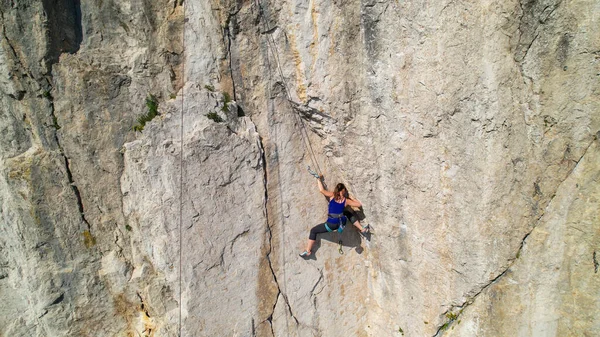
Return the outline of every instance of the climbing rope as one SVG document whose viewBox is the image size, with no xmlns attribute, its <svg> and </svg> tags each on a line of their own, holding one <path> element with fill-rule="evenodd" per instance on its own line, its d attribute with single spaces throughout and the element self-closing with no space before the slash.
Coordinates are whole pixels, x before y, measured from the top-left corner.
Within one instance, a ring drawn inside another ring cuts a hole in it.
<svg viewBox="0 0 600 337">
<path fill-rule="evenodd" d="M 267 44 L 276 62 L 277 69 L 279 73 L 285 93 L 288 104 L 291 110 L 295 112 L 295 110 L 292 104 L 292 100 L 280 63 L 278 50 L 274 39 L 271 34 L 267 34 L 271 29 L 268 24 L 268 21 L 264 14 L 264 10 L 261 4 L 260 0 L 257 1 L 259 8 L 259 16 L 263 19 L 264 31 L 267 36 Z M 295 113 L 301 125 L 301 135 L 303 139 L 303 144 L 305 148 L 309 153 L 312 164 L 316 169 L 316 172 L 312 170 L 310 166 L 307 166 L 308 172 L 317 179 L 322 179 L 322 173 L 309 138 L 306 126 L 299 112 Z M 339 254 L 343 255 L 343 243 L 340 237 L 338 243 L 338 250 Z"/>
<path fill-rule="evenodd" d="M 180 136 L 180 194 L 179 217 L 179 321 L 178 323 L 179 337 L 182 337 L 182 265 L 182 237 L 183 215 L 183 163 L 184 137 L 183 139 L 184 131 L 184 101 L 185 93 L 184 95 L 185 85 L 185 30 L 186 26 L 185 7 L 186 9 L 185 3 L 180 3 L 183 7 L 182 52 L 183 57 L 182 64 L 182 87 L 181 91 L 182 95 L 181 101 Z"/>
<path fill-rule="evenodd" d="M 278 50 L 274 39 L 271 34 L 266 33 L 272 29 L 269 26 L 268 21 L 264 14 L 265 13 L 260 0 L 258 0 L 257 3 L 259 7 L 259 17 L 262 19 L 267 42 L 267 44 L 275 60 L 278 72 L 281 78 L 281 82 L 283 86 L 288 104 L 292 111 L 296 111 L 292 104 L 292 99 L 280 63 Z M 300 122 L 301 128 L 301 135 L 303 139 L 303 146 L 305 147 L 305 151 L 309 152 L 311 162 L 317 171 L 317 179 L 322 173 L 311 144 L 306 126 L 299 112 L 296 112 L 296 116 Z"/>
</svg>

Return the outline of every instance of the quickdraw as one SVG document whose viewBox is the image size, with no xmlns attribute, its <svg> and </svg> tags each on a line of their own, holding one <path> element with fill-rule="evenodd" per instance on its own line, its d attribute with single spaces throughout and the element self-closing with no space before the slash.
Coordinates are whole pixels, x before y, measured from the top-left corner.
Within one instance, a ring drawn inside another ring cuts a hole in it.
<svg viewBox="0 0 600 337">
<path fill-rule="evenodd" d="M 320 179 L 320 177 L 315 171 L 311 170 L 310 166 L 307 166 L 307 169 L 309 173 L 313 176 L 318 179 Z"/>
<path fill-rule="evenodd" d="M 337 230 L 335 230 L 337 233 L 338 238 L 341 236 L 342 232 L 345 227 L 345 223 L 348 219 L 343 215 L 345 214 L 328 214 L 329 219 L 330 218 L 335 218 L 339 219 L 339 225 Z M 344 255 L 343 248 L 343 243 L 341 239 L 339 239 L 338 242 L 338 251 L 340 255 Z M 335 231 L 333 230 L 328 226 L 326 221 L 325 226 L 325 227 L 329 233 Z"/>
</svg>

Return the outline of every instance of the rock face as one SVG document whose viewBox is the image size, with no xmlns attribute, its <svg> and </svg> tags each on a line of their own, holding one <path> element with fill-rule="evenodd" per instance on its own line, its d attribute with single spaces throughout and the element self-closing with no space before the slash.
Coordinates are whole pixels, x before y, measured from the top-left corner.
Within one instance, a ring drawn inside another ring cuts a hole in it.
<svg viewBox="0 0 600 337">
<path fill-rule="evenodd" d="M 404 336 L 599 336 L 599 276 L 600 122 L 600 6 L 594 1 L 415 2 L 397 1 L 105 1 L 1 2 L 0 95 L 0 301 L 0 336 Z M 325 220 L 326 204 L 306 166 L 323 173 L 330 187 L 342 181 L 364 205 L 362 223 L 372 225 L 373 234 L 363 238 L 351 225 L 341 234 L 323 234 L 310 260 L 299 259 L 311 227 Z"/>
<path fill-rule="evenodd" d="M 144 130 L 144 136 L 133 142 L 125 144 L 124 169 L 121 181 L 124 214 L 131 229 L 130 240 L 133 261 L 128 261 L 134 268 L 128 281 L 115 270 L 110 276 L 123 288 L 133 281 L 139 283 L 138 288 L 145 289 L 148 309 L 147 314 L 152 323 L 149 327 L 161 334 L 177 334 L 177 325 L 173 326 L 178 319 L 179 281 L 181 277 L 185 334 L 193 336 L 211 334 L 220 331 L 251 331 L 257 317 L 247 313 L 255 312 L 258 305 L 258 276 L 262 242 L 266 224 L 263 162 L 258 134 L 249 117 L 237 117 L 236 106 L 230 103 L 226 106 L 221 104 L 221 110 L 231 109 L 234 113 L 231 119 L 225 117 L 226 125 L 209 120 L 201 113 L 213 110 L 219 103 L 215 94 L 190 87 L 185 90 L 188 103 L 184 108 L 183 149 L 180 136 L 181 125 L 181 97 L 168 107 L 169 111 L 159 123 L 151 123 Z M 236 326 L 231 326 L 231 313 L 238 313 Z M 114 267 L 114 257 L 105 262 L 108 269 Z M 184 177 L 182 194 L 180 179 Z M 183 239 L 178 245 L 180 233 Z"/>
</svg>

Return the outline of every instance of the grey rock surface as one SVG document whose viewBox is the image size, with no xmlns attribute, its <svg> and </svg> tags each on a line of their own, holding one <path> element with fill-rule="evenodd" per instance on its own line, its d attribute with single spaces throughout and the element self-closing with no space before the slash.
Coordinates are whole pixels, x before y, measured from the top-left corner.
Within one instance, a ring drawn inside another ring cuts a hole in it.
<svg viewBox="0 0 600 337">
<path fill-rule="evenodd" d="M 266 234 L 266 222 L 263 166 L 259 138 L 254 126 L 247 116 L 238 118 L 234 110 L 234 120 L 218 123 L 203 115 L 218 106 L 217 95 L 206 90 L 196 91 L 192 85 L 186 88 L 188 101 L 183 118 L 183 149 L 181 141 L 181 96 L 170 105 L 168 112 L 158 121 L 149 123 L 144 129 L 144 136 L 125 144 L 124 170 L 121 179 L 124 215 L 131 228 L 130 243 L 134 268 L 130 280 L 114 275 L 117 281 L 126 284 L 138 279 L 141 289 L 145 289 L 149 310 L 160 309 L 148 315 L 153 330 L 158 334 L 177 333 L 179 312 L 179 280 L 181 280 L 182 312 L 184 334 L 198 336 L 224 331 L 248 333 L 256 326 L 254 313 L 257 306 L 258 279 L 262 240 Z M 229 109 L 235 110 L 235 105 L 229 103 Z M 231 317 L 237 317 L 234 324 Z M 109 260 L 107 266 L 114 265 Z"/>
<path fill-rule="evenodd" d="M 216 336 L 598 336 L 598 264 L 599 258 L 598 215 L 600 30 L 598 4 L 593 1 L 416 2 L 398 1 L 140 1 L 57 1 L 1 2 L 0 81 L 0 301 L 0 336 L 178 336 Z M 364 205 L 362 223 L 371 225 L 374 233 L 363 238 L 351 225 L 341 234 L 323 234 L 310 260 L 299 259 L 311 227 L 325 220 L 326 204 L 306 166 L 323 173 L 330 187 L 342 181 Z M 136 132 L 137 120 L 152 109 L 145 104 L 152 94 L 159 114 Z"/>
<path fill-rule="evenodd" d="M 568 178 L 563 181 L 538 224 L 527 237 L 509 268 L 493 283 L 483 289 L 472 304 L 448 313 L 446 317 L 449 321 L 442 329 L 449 336 L 480 336 L 507 335 L 530 336 L 568 336 L 572 335 L 593 336 L 599 331 L 600 327 L 594 318 L 598 316 L 600 308 L 594 294 L 598 294 L 599 285 L 596 281 L 598 270 L 597 236 L 598 212 L 597 204 L 599 193 L 597 181 L 600 162 L 600 153 L 597 139 L 588 149 Z"/>
</svg>

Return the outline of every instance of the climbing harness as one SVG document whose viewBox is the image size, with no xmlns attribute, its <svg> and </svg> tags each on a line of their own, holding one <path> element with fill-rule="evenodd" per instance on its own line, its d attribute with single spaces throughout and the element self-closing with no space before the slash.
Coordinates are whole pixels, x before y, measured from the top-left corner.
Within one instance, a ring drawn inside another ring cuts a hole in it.
<svg viewBox="0 0 600 337">
<path fill-rule="evenodd" d="M 339 219 L 339 226 L 337 230 L 337 232 L 342 233 L 345 227 L 345 224 L 347 220 L 346 216 L 342 213 L 340 214 L 336 214 L 330 213 L 329 215 L 328 213 L 328 218 L 333 219 Z M 327 222 L 326 221 L 325 226 L 328 232 L 332 232 L 334 230 L 332 230 L 327 226 Z"/>
<path fill-rule="evenodd" d="M 343 255 L 344 253 L 342 247 L 343 247 L 343 243 L 341 239 L 339 237 L 342 233 L 346 225 L 347 219 L 347 218 L 343 213 L 339 214 L 329 213 L 327 218 L 335 219 L 339 219 L 339 225 L 336 231 L 338 236 L 338 250 L 339 254 Z M 325 222 L 325 227 L 328 232 L 332 232 L 335 230 L 333 230 L 329 227 L 327 222 Z"/>
</svg>

